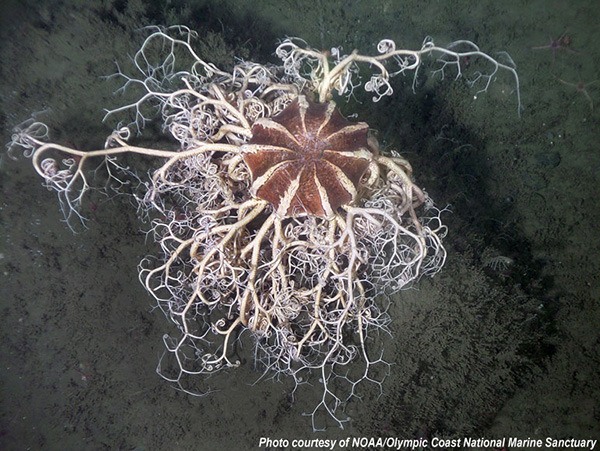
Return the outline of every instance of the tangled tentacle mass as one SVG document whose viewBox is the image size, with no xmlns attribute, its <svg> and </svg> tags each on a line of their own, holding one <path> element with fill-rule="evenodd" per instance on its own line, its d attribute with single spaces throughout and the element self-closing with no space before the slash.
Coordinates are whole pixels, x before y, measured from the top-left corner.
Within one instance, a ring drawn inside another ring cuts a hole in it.
<svg viewBox="0 0 600 451">
<path fill-rule="evenodd" d="M 241 61 L 229 72 L 219 69 L 193 52 L 194 33 L 185 27 L 166 29 L 153 29 L 133 59 L 137 74 L 116 73 L 127 89 L 140 92 L 138 101 L 108 112 L 109 116 L 131 111 L 132 122 L 110 135 L 104 149 L 86 152 L 46 142 L 47 129 L 36 121 L 16 130 L 11 147 L 31 156 L 35 169 L 58 195 L 67 217 L 78 216 L 82 195 L 90 188 L 87 161 L 100 157 L 116 181 L 136 177 L 145 187 L 139 206 L 151 220 L 152 232 L 160 252 L 141 261 L 139 278 L 177 329 L 164 337 L 166 350 L 157 371 L 184 391 L 196 394 L 193 379 L 240 365 L 236 344 L 242 335 L 253 339 L 255 365 L 268 377 L 291 377 L 298 386 L 307 381 L 321 388 L 321 399 L 309 415 L 315 430 L 329 417 L 341 427 L 347 419 L 342 410 L 362 380 L 381 384 L 390 366 L 384 359 L 381 332 L 388 332 L 389 319 L 385 299 L 425 275 L 433 275 L 443 266 L 446 255 L 441 241 L 446 231 L 431 200 L 414 182 L 411 165 L 397 153 L 384 154 L 371 137 L 367 145 L 350 148 L 362 166 L 353 170 L 352 158 L 340 159 L 343 169 L 328 172 L 355 179 L 336 181 L 305 171 L 312 184 L 294 203 L 316 202 L 317 207 L 303 208 L 298 215 L 272 204 L 267 189 L 274 184 L 254 179 L 244 157 L 258 148 L 251 144 L 255 122 L 267 131 L 283 122 L 279 113 L 306 97 L 334 114 L 333 93 L 343 97 L 362 87 L 374 93 L 374 101 L 393 92 L 389 79 L 395 75 L 418 72 L 426 56 L 435 55 L 439 74 L 452 70 L 461 75 L 460 57 L 480 57 L 490 71 L 478 73 L 482 92 L 499 69 L 515 78 L 518 101 L 518 78 L 510 57 L 503 63 L 490 58 L 470 42 L 462 41 L 440 48 L 427 38 L 420 50 L 398 50 L 390 39 L 380 42 L 377 56 L 343 55 L 338 48 L 326 53 L 311 49 L 298 40 L 283 40 L 276 52 L 283 64 L 274 66 Z M 165 132 L 180 144 L 176 151 L 137 147 L 128 141 L 158 114 Z M 145 155 L 157 163 L 148 180 L 119 161 L 124 154 Z M 278 171 L 279 179 L 290 178 L 276 197 L 282 204 L 293 197 L 300 177 L 291 170 L 305 163 L 293 163 Z M 340 185 L 349 190 L 344 204 L 317 205 Z M 359 64 L 371 68 L 374 76 L 362 86 L 358 73 Z M 266 146 L 275 166 L 281 139 Z M 311 152 L 311 167 L 323 168 L 318 151 Z M 277 169 L 261 171 L 261 175 L 277 173 Z M 346 152 L 342 145 L 335 155 Z"/>
</svg>

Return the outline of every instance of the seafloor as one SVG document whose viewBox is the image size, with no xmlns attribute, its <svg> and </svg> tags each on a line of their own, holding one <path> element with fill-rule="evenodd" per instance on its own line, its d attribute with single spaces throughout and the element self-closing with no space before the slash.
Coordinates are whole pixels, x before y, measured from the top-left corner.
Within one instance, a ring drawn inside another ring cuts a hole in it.
<svg viewBox="0 0 600 451">
<path fill-rule="evenodd" d="M 205 397 L 192 397 L 173 388 L 154 372 L 162 351 L 162 335 L 172 328 L 137 280 L 137 263 L 156 249 L 127 198 L 93 195 L 86 201 L 87 229 L 72 232 L 62 220 L 54 194 L 44 188 L 27 158 L 0 158 L 0 252 L 1 360 L 0 449 L 70 449 L 254 449 L 261 438 L 432 437 L 600 438 L 600 145 L 600 4 L 596 1 L 338 1 L 128 1 L 26 0 L 2 2 L 0 53 L 1 142 L 9 142 L 12 128 L 33 115 L 51 126 L 54 140 L 85 149 L 101 146 L 115 124 L 102 124 L 103 109 L 121 105 L 114 81 L 101 78 L 115 72 L 115 61 L 126 62 L 144 39 L 138 28 L 153 24 L 185 24 L 199 32 L 198 50 L 226 68 L 236 56 L 262 62 L 276 62 L 272 53 L 278 39 L 296 35 L 322 50 L 338 45 L 370 54 L 381 38 L 393 38 L 401 47 L 418 48 L 428 34 L 441 44 L 460 39 L 472 40 L 493 57 L 506 50 L 517 64 L 524 110 L 519 118 L 511 78 L 498 75 L 487 94 L 475 96 L 463 80 L 429 80 L 412 93 L 410 79 L 397 81 L 395 97 L 373 104 L 360 98 L 344 108 L 377 129 L 385 149 L 397 149 L 414 164 L 416 181 L 442 206 L 449 205 L 446 268 L 439 274 L 396 296 L 390 307 L 392 337 L 386 343 L 386 360 L 393 363 L 380 397 L 378 387 L 365 387 L 363 400 L 350 403 L 346 410 L 351 419 L 344 431 L 333 427 L 315 434 L 303 412 L 311 410 L 317 398 L 306 385 L 292 397 L 290 381 L 257 381 L 250 348 L 242 368 L 214 377 L 215 392 Z M 562 37 L 557 48 L 534 49 Z"/>
</svg>

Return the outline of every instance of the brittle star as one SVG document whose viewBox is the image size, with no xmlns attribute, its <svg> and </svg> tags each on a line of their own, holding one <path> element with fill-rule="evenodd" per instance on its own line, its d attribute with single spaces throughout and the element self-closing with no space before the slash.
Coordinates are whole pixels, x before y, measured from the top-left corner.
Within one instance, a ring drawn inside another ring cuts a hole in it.
<svg viewBox="0 0 600 451">
<path fill-rule="evenodd" d="M 593 112 L 593 101 L 587 90 L 589 86 L 600 81 L 600 80 L 595 80 L 591 82 L 587 83 L 580 81 L 576 83 L 568 82 L 557 77 L 558 80 L 564 84 L 575 87 L 577 91 L 582 93 L 588 101 L 590 105 L 590 108 Z"/>
<path fill-rule="evenodd" d="M 572 53 L 579 53 L 571 48 L 570 47 L 572 40 L 570 36 L 565 31 L 562 35 L 555 39 L 551 39 L 549 45 L 531 47 L 533 50 L 544 49 L 551 49 L 553 56 L 553 61 L 555 60 L 557 51 L 562 49 L 568 51 Z"/>
</svg>

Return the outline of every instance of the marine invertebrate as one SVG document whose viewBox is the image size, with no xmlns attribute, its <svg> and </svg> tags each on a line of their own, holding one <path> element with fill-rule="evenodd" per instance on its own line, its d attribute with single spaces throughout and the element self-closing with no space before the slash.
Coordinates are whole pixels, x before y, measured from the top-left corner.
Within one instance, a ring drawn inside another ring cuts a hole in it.
<svg viewBox="0 0 600 451">
<path fill-rule="evenodd" d="M 437 54 L 438 74 L 454 69 L 461 76 L 461 57 L 479 58 L 490 70 L 476 73 L 472 84 L 481 83 L 479 93 L 486 90 L 499 69 L 513 75 L 518 99 L 518 77 L 510 59 L 501 64 L 467 41 L 458 41 L 444 49 L 426 38 L 420 50 L 398 50 L 390 39 L 379 42 L 378 56 L 343 55 L 338 48 L 326 53 L 313 50 L 294 40 L 284 40 L 276 50 L 283 63 L 279 67 L 241 61 L 228 73 L 197 56 L 191 44 L 195 34 L 184 27 L 153 30 L 133 59 L 138 72 L 135 76 L 118 73 L 129 89 L 141 89 L 139 101 L 108 112 L 109 116 L 130 110 L 135 120 L 111 133 L 104 149 L 86 152 L 46 141 L 46 127 L 34 121 L 14 133 L 12 148 L 21 148 L 50 188 L 57 192 L 66 217 L 79 216 L 78 207 L 89 185 L 86 162 L 101 157 L 114 180 L 142 177 L 118 160 L 123 154 L 148 156 L 156 163 L 139 202 L 144 215 L 150 218 L 159 255 L 142 260 L 139 278 L 177 329 L 164 337 L 166 352 L 157 371 L 188 393 L 196 393 L 197 377 L 240 365 L 233 346 L 244 331 L 253 340 L 256 362 L 266 375 L 291 377 L 298 385 L 310 378 L 321 387 L 321 399 L 310 414 L 314 430 L 320 427 L 321 413 L 341 426 L 347 420 L 341 407 L 354 396 L 360 381 L 382 382 L 388 368 L 381 349 L 368 347 L 378 332 L 386 330 L 390 319 L 380 298 L 402 289 L 424 275 L 433 275 L 443 266 L 446 255 L 441 240 L 447 232 L 431 199 L 414 183 L 411 164 L 394 151 L 382 154 L 366 123 L 348 121 L 336 110 L 333 95 L 346 96 L 359 86 L 357 65 L 369 65 L 374 73 L 364 87 L 377 100 L 394 92 L 389 81 L 392 76 L 419 71 L 426 55 Z M 160 119 L 165 133 L 180 144 L 172 150 L 139 147 L 131 144 L 133 131 L 143 132 L 153 113 Z M 149 54 L 158 48 L 167 52 L 158 62 Z M 180 68 L 175 64 L 192 59 L 191 66 Z"/>
</svg>

